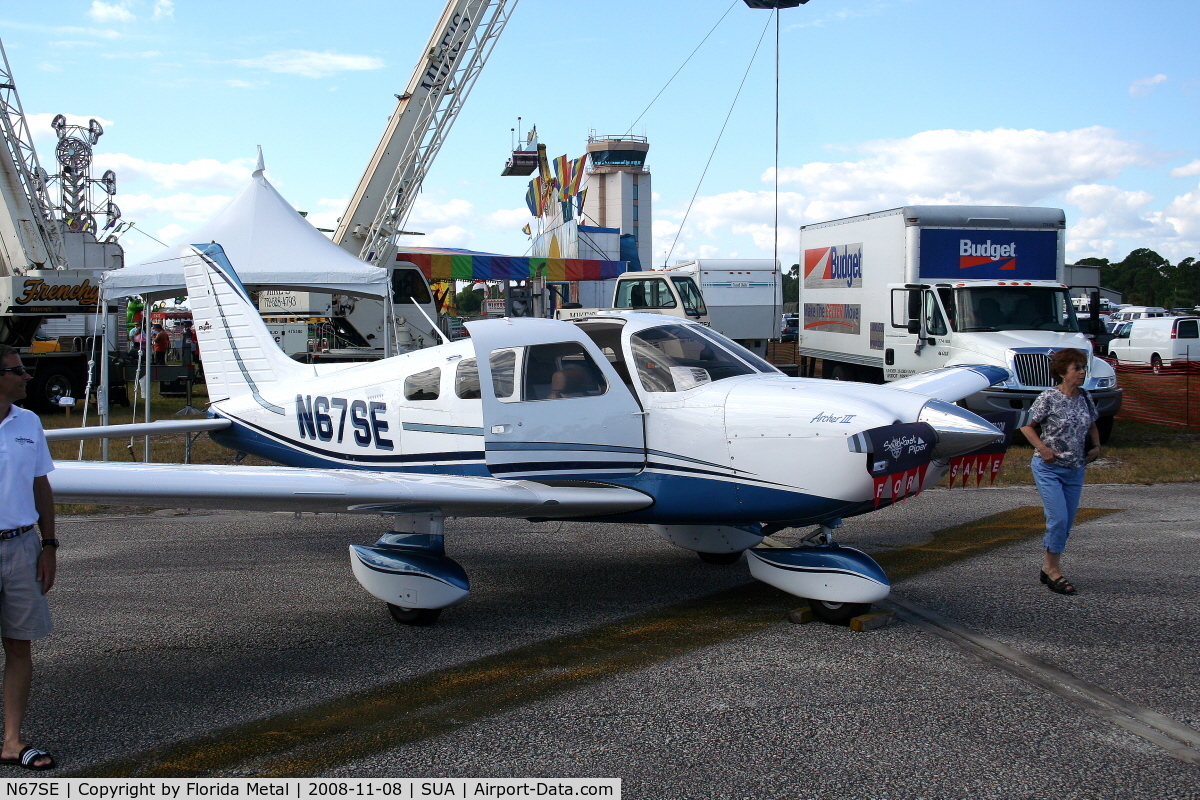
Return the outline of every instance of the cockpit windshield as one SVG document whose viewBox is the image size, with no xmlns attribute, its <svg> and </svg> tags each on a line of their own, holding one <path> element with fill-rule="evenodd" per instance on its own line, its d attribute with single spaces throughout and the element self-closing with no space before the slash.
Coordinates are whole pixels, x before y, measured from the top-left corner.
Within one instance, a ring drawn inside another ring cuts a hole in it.
<svg viewBox="0 0 1200 800">
<path fill-rule="evenodd" d="M 975 287 L 955 289 L 954 294 L 954 310 L 947 310 L 956 320 L 956 329 L 961 332 L 982 332 L 1016 330 L 1038 330 L 1058 332 L 1078 332 L 1080 328 L 1067 290 L 1035 287 Z"/>
<path fill-rule="evenodd" d="M 756 370 L 742 361 L 716 340 L 702 335 L 690 325 L 668 325 L 645 329 L 630 336 L 631 353 L 636 363 L 636 370 L 644 390 L 652 392 L 677 392 L 733 376 L 755 374 Z"/>
</svg>

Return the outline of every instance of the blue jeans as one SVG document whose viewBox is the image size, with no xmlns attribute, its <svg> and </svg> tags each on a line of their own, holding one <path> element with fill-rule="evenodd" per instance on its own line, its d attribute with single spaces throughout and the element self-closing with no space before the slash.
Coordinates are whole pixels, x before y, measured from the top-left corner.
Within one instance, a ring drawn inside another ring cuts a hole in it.
<svg viewBox="0 0 1200 800">
<path fill-rule="evenodd" d="M 1046 522 L 1046 530 L 1043 541 L 1044 548 L 1051 553 L 1063 553 L 1074 521 L 1084 482 L 1085 467 L 1069 468 L 1045 462 L 1035 454 L 1031 466 L 1035 482 L 1043 502 Z"/>
</svg>

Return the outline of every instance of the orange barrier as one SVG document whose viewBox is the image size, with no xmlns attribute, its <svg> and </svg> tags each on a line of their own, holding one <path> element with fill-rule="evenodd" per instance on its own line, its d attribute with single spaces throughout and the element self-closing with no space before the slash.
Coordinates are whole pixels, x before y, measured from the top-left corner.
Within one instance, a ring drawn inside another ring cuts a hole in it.
<svg viewBox="0 0 1200 800">
<path fill-rule="evenodd" d="M 1157 372 L 1150 366 L 1115 365 L 1119 386 L 1124 389 L 1122 408 L 1116 418 L 1179 427 L 1200 428 L 1200 361 L 1190 361 L 1162 368 Z"/>
</svg>

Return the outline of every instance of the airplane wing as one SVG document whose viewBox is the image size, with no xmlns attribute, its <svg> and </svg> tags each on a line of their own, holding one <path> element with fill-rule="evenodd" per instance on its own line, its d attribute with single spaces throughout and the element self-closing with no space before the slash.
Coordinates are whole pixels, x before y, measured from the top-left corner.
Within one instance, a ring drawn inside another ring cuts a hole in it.
<svg viewBox="0 0 1200 800">
<path fill-rule="evenodd" d="M 889 383 L 888 388 L 899 389 L 950 402 L 956 401 L 1011 377 L 1009 370 L 1000 367 L 985 365 L 963 365 L 938 368 Z"/>
<path fill-rule="evenodd" d="M 169 434 L 202 432 L 220 430 L 229 427 L 232 423 L 227 419 L 201 419 L 197 420 L 162 420 L 154 422 L 54 429 L 45 430 L 46 441 L 68 441 Z"/>
<path fill-rule="evenodd" d="M 548 485 L 531 481 L 405 473 L 277 467 L 58 461 L 49 476 L 56 502 L 270 511 L 301 511 L 385 513 L 438 509 L 448 516 L 497 516 L 523 518 L 572 518 L 621 513 L 648 507 L 654 500 L 641 492 L 621 487 L 598 485 Z"/>
</svg>

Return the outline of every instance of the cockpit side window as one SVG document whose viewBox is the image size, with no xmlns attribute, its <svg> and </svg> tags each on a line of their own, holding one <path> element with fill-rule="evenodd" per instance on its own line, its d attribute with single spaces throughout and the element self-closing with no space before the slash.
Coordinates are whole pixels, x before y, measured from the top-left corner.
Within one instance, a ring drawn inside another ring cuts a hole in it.
<svg viewBox="0 0 1200 800">
<path fill-rule="evenodd" d="M 531 345 L 526 349 L 524 385 L 524 400 L 552 400 L 603 395 L 608 390 L 607 382 L 595 363 L 581 345 L 574 341 L 552 344 Z"/>
</svg>

